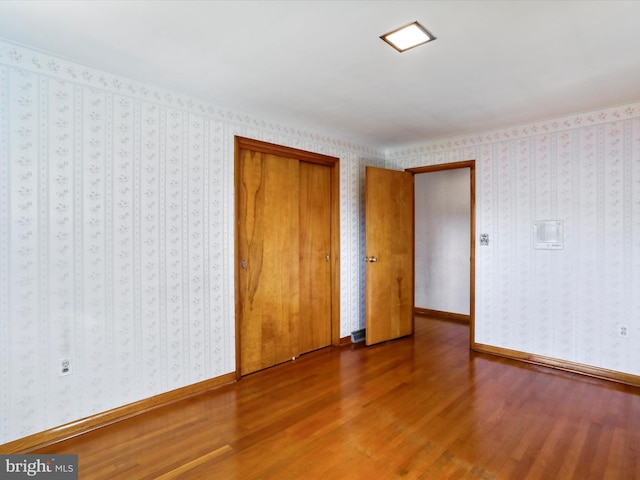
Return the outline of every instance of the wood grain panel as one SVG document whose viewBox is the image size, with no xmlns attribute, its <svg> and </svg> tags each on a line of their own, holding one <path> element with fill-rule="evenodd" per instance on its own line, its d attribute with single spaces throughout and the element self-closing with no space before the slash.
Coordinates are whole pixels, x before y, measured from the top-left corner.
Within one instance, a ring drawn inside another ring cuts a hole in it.
<svg viewBox="0 0 640 480">
<path fill-rule="evenodd" d="M 366 257 L 376 257 L 376 262 L 367 262 L 366 271 L 366 343 L 369 345 L 408 335 L 413 332 L 414 264 L 414 202 L 413 175 L 407 172 L 366 167 Z"/>
<path fill-rule="evenodd" d="M 241 150 L 241 189 L 239 205 L 239 254 L 246 267 L 239 271 L 241 311 L 241 374 L 247 374 L 289 360 L 298 354 L 299 320 L 300 303 L 299 290 L 299 246 L 298 237 L 300 228 L 299 205 L 299 161 L 247 150 Z"/>
<path fill-rule="evenodd" d="M 331 183 L 331 174 L 329 166 L 300 162 L 300 320 L 299 353 L 304 353 L 331 345 Z"/>
<path fill-rule="evenodd" d="M 236 200 L 236 345 L 237 349 L 236 364 L 238 377 L 296 357 L 300 354 L 340 342 L 339 261 L 339 178 L 336 158 L 236 136 L 235 174 Z M 290 266 L 265 270 L 265 255 L 267 248 L 280 253 L 276 257 Z M 284 323 L 262 322 L 261 318 L 282 317 L 284 312 L 276 307 L 289 304 L 289 333 L 283 332 Z M 298 178 L 292 170 L 283 176 L 276 167 L 265 168 L 266 164 L 280 162 L 288 165 L 295 163 L 298 167 Z M 289 288 L 273 289 L 276 279 L 285 280 Z M 298 225 L 287 224 L 297 207 Z M 279 350 L 270 339 L 276 339 L 285 345 Z M 246 313 L 258 312 L 249 322 L 245 321 Z M 287 299 L 278 299 L 281 294 L 287 295 Z M 297 288 L 293 289 L 297 274 Z"/>
</svg>

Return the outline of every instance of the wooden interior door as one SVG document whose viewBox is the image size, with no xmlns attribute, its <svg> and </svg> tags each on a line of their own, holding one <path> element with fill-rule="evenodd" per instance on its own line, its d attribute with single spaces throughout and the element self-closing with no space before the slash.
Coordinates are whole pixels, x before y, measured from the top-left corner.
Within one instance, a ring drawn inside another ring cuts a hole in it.
<svg viewBox="0 0 640 480">
<path fill-rule="evenodd" d="M 239 153 L 241 170 L 239 207 L 238 250 L 241 263 L 239 278 L 240 309 L 241 315 L 240 336 L 241 376 L 289 360 L 298 354 L 300 297 L 299 242 L 300 223 L 299 204 L 300 162 L 294 159 L 285 158 L 270 154 L 241 149 Z"/>
<path fill-rule="evenodd" d="M 299 247 L 300 261 L 300 299 L 299 354 L 305 353 L 331 345 L 331 201 L 331 172 L 329 166 L 305 162 L 300 162 L 300 181 L 299 185 L 300 201 L 300 243 Z"/>
<path fill-rule="evenodd" d="M 237 375 L 242 376 L 287 361 L 301 354 L 339 342 L 339 304 L 336 298 L 338 268 L 332 252 L 337 251 L 337 212 L 339 208 L 336 195 L 337 178 L 334 158 L 236 137 L 236 281 Z"/>
<path fill-rule="evenodd" d="M 390 170 L 366 166 L 365 202 L 366 244 L 366 344 L 370 345 L 413 334 L 414 260 L 414 201 L 413 174 L 407 172 Z"/>
</svg>

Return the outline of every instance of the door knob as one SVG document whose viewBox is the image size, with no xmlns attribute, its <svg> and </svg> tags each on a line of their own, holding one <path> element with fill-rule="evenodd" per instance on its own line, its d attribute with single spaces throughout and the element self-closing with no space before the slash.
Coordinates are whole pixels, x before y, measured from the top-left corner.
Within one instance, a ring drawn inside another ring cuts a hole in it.
<svg viewBox="0 0 640 480">
<path fill-rule="evenodd" d="M 377 261 L 377 257 L 373 256 L 369 256 L 371 257 L 366 257 L 366 261 L 370 263 L 378 262 Z"/>
</svg>

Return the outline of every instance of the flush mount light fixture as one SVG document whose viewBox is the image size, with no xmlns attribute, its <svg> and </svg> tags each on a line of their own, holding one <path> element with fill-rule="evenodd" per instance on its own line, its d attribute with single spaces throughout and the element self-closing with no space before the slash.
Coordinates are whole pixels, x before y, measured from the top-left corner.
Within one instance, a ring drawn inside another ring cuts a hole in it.
<svg viewBox="0 0 640 480">
<path fill-rule="evenodd" d="M 416 21 L 379 37 L 400 52 L 402 52 L 436 39 L 429 31 Z"/>
</svg>

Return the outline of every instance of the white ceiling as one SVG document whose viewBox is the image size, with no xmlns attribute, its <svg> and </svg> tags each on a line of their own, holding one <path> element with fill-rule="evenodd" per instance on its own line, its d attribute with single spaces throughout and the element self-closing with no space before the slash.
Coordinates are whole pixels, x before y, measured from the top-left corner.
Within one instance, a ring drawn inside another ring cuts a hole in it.
<svg viewBox="0 0 640 480">
<path fill-rule="evenodd" d="M 68 59 L 234 109 L 381 147 L 390 147 L 514 125 L 640 100 L 640 1 L 235 1 L 5 1 L 0 1 L 0 37 L 64 57 Z M 414 20 L 420 21 L 438 40 L 400 54 L 378 38 L 380 35 Z"/>
</svg>

